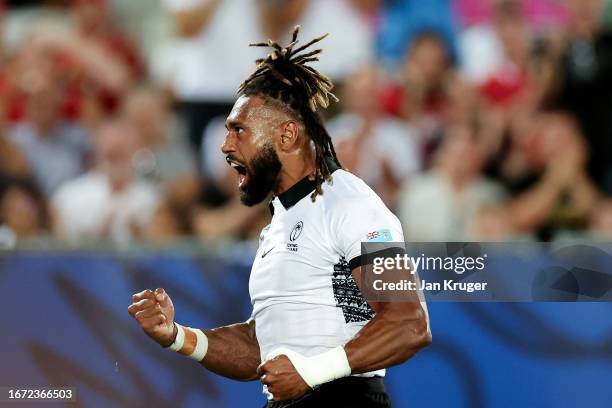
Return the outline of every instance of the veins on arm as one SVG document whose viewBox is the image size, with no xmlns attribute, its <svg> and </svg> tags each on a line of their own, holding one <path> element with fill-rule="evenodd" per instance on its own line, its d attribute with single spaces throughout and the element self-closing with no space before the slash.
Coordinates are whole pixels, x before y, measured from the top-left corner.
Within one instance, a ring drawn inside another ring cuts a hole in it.
<svg viewBox="0 0 612 408">
<path fill-rule="evenodd" d="M 208 350 L 201 364 L 209 370 L 223 376 L 240 381 L 250 381 L 258 379 L 257 368 L 261 362 L 259 345 L 256 336 L 254 319 L 249 321 L 204 331 L 208 339 Z"/>
</svg>

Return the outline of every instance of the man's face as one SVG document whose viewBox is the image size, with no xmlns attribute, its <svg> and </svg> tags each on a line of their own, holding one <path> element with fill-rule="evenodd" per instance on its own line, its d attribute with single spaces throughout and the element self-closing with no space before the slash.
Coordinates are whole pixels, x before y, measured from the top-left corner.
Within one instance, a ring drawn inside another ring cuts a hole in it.
<svg viewBox="0 0 612 408">
<path fill-rule="evenodd" d="M 123 123 L 118 122 L 116 123 L 110 123 L 100 128 L 95 138 L 94 148 L 97 164 L 100 170 L 109 176 L 114 180 L 126 181 L 132 177 L 133 173 L 132 159 L 134 154 L 138 149 L 138 144 L 139 136 L 135 129 Z"/>
<path fill-rule="evenodd" d="M 255 96 L 241 96 L 236 102 L 226 121 L 227 134 L 221 149 L 224 154 L 229 165 L 236 170 L 238 177 L 238 184 L 241 202 L 249 207 L 258 204 L 268 197 L 277 185 L 282 165 L 276 151 L 274 140 L 275 133 L 279 123 L 278 113 L 272 108 L 265 106 L 263 99 Z"/>
</svg>

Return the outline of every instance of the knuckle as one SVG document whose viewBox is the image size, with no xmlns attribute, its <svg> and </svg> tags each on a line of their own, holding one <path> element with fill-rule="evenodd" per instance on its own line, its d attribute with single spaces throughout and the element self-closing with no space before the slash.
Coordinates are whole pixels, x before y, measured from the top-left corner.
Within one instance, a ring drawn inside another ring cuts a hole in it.
<svg viewBox="0 0 612 408">
<path fill-rule="evenodd" d="M 136 304 L 140 307 L 144 308 L 149 307 L 153 305 L 153 302 L 149 299 L 145 299 L 140 301 Z"/>
</svg>

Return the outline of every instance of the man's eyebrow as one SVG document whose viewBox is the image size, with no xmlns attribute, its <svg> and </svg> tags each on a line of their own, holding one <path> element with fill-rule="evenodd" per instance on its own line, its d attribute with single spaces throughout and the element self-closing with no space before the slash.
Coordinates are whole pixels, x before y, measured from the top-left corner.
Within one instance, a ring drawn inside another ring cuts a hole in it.
<svg viewBox="0 0 612 408">
<path fill-rule="evenodd" d="M 239 121 L 235 119 L 227 119 L 225 123 L 225 128 L 228 129 L 235 127 L 240 125 L 240 121 Z"/>
</svg>

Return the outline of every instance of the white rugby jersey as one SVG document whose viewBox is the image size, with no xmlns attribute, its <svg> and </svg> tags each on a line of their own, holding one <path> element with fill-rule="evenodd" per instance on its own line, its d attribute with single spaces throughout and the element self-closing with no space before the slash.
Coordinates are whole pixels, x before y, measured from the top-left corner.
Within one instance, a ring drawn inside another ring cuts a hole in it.
<svg viewBox="0 0 612 408">
<path fill-rule="evenodd" d="M 280 347 L 286 347 L 307 356 L 315 355 L 346 343 L 373 317 L 374 313 L 362 296 L 351 274 L 353 268 L 359 266 L 361 255 L 361 243 L 369 241 L 404 241 L 400 222 L 376 194 L 358 177 L 337 167 L 332 175 L 332 183 L 323 183 L 323 195 L 317 195 L 314 204 L 310 196 L 314 189 L 314 182 L 306 178 L 272 200 L 270 206 L 273 216 L 270 224 L 263 229 L 250 277 L 249 288 L 253 309 L 252 317 L 256 322 L 256 333 L 261 352 L 262 362 L 268 353 Z M 383 369 L 366 375 L 384 375 Z"/>
</svg>

